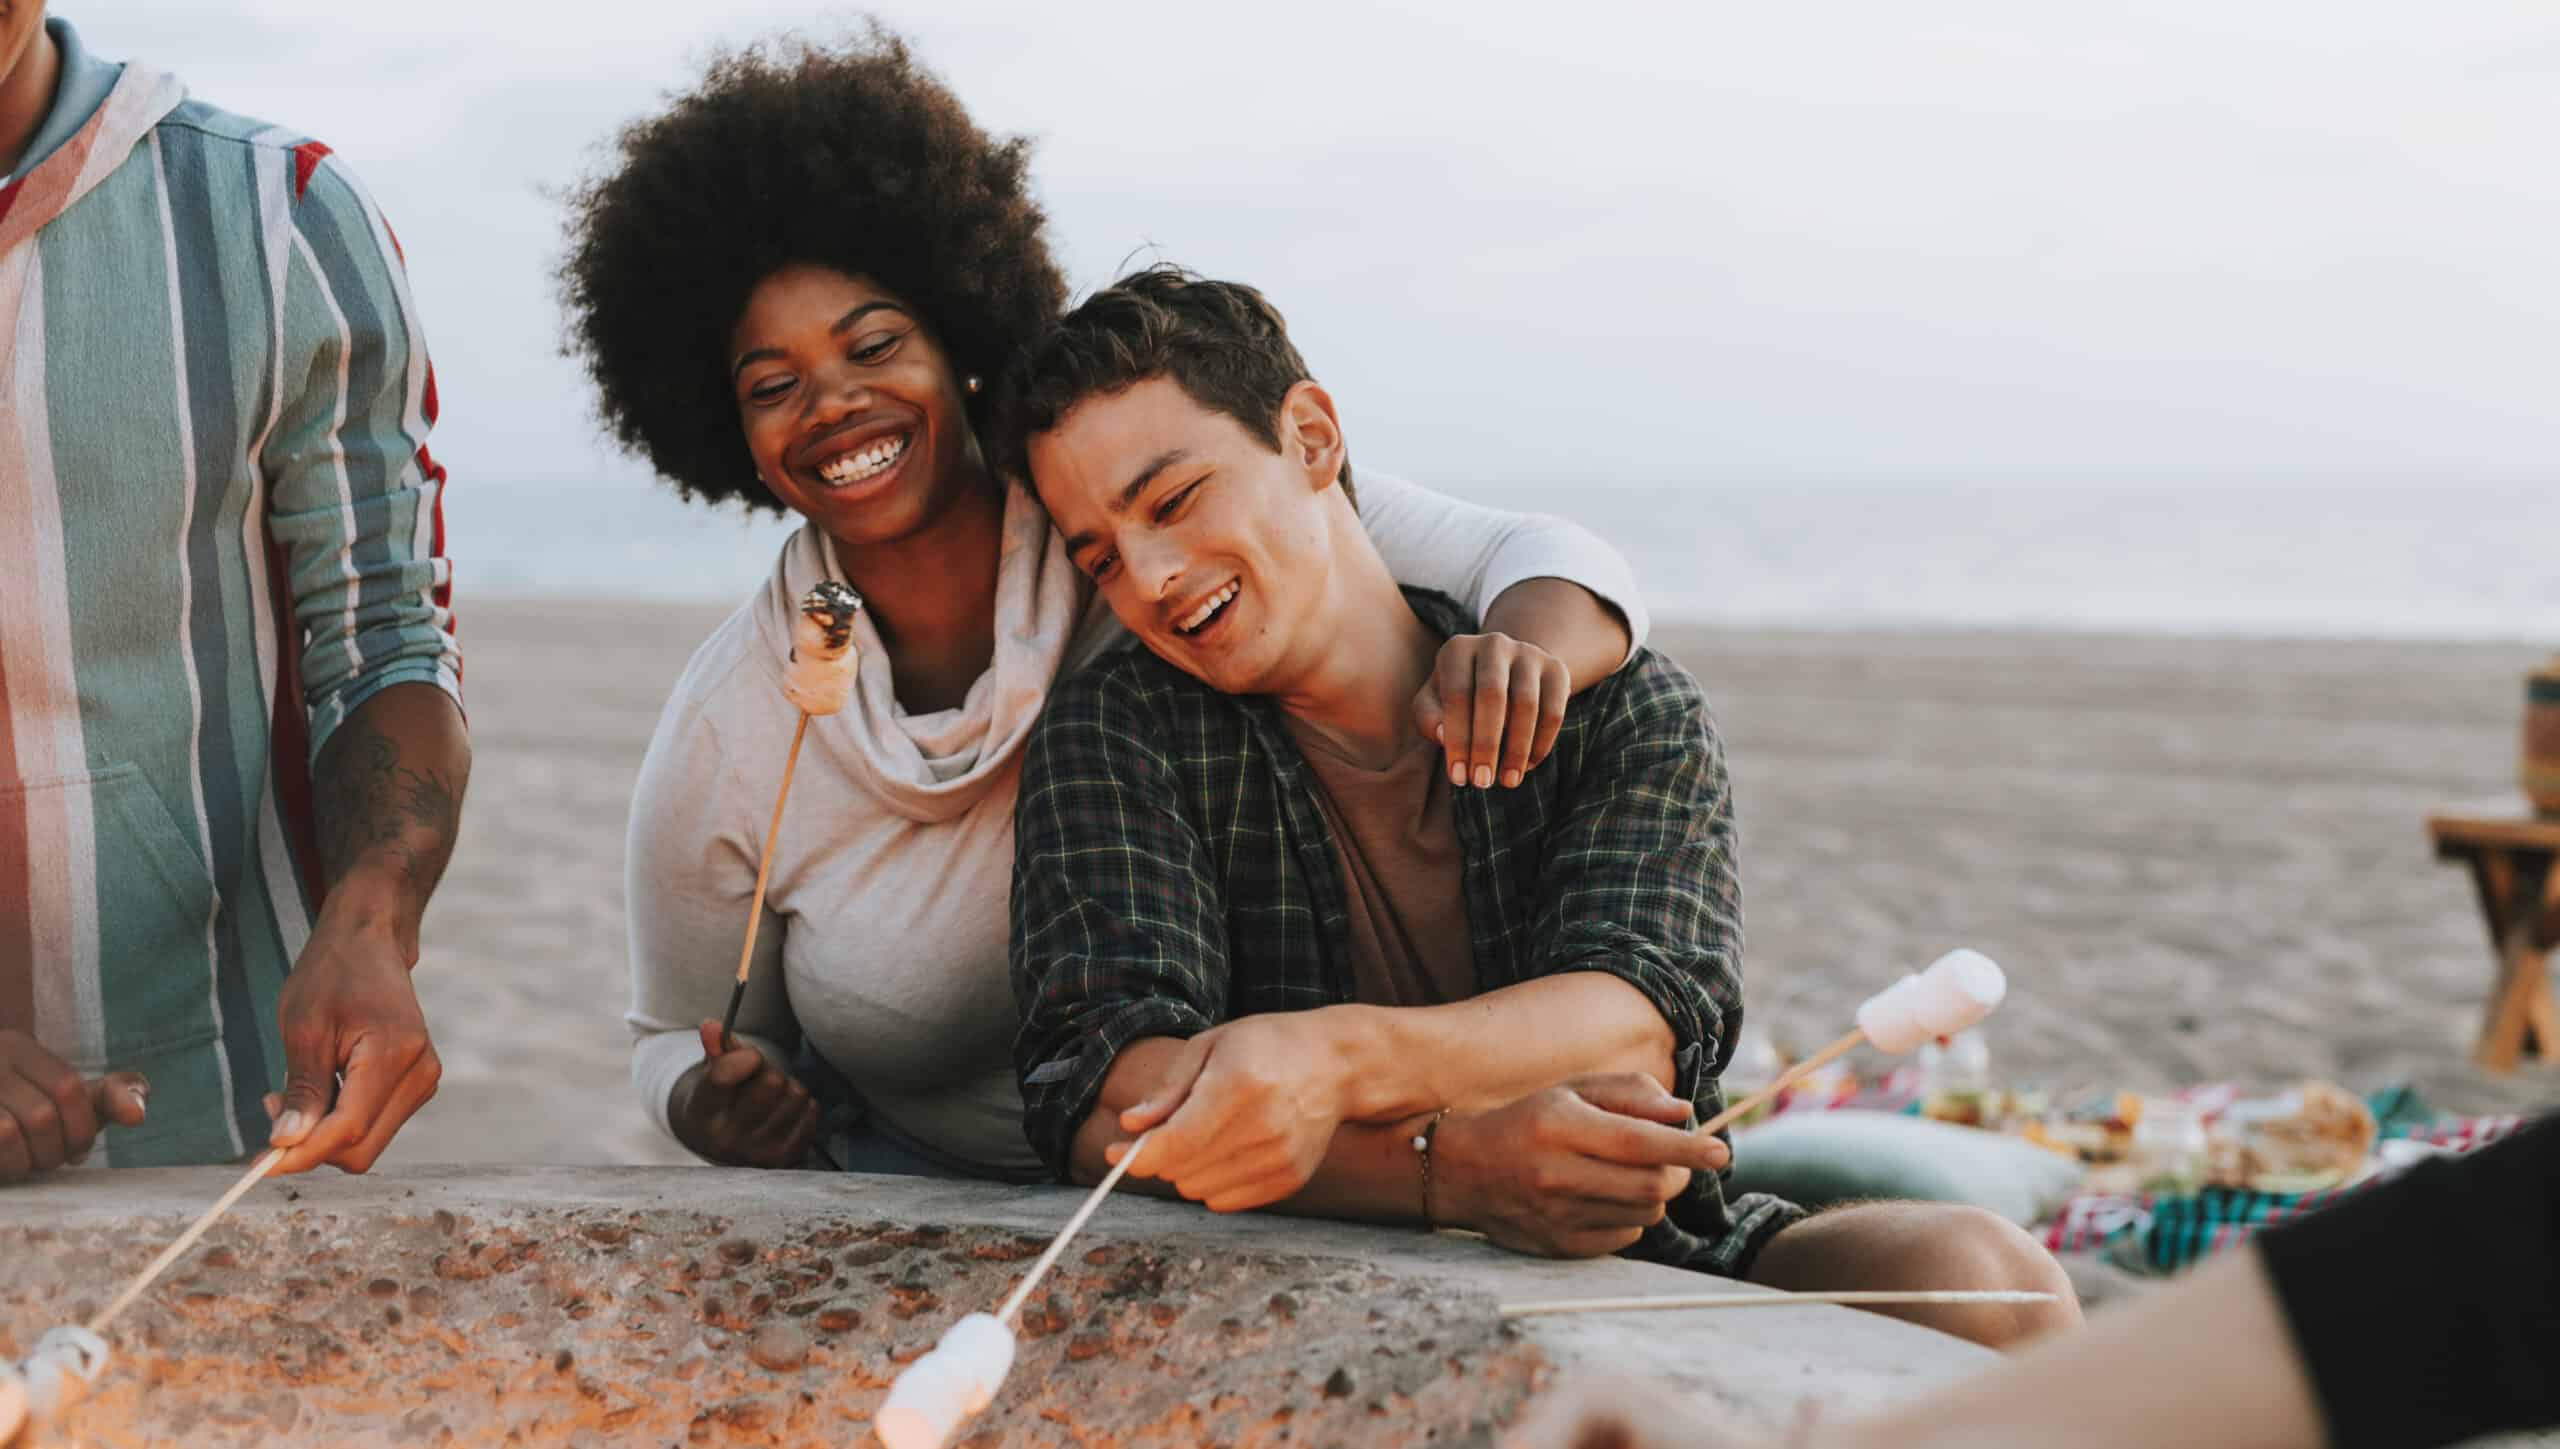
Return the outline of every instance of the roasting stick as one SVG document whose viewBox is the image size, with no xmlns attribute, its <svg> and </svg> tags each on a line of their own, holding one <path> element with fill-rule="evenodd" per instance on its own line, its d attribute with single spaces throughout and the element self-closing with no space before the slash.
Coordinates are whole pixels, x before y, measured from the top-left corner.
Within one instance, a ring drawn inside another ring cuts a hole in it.
<svg viewBox="0 0 2560 1449">
<path fill-rule="evenodd" d="M 2056 1301 L 2057 1295 L 2045 1292 L 2012 1290 L 1850 1290 L 1801 1293 L 1764 1292 L 1608 1298 L 1501 1304 L 1496 1311 L 1504 1319 L 1539 1316 L 1696 1309 L 1793 1307 L 1813 1305 L 2024 1304 Z"/>
<path fill-rule="evenodd" d="M 832 578 L 815 585 L 802 600 L 785 677 L 784 692 L 799 712 L 762 850 L 732 993 L 723 1017 L 721 1037 L 724 1047 L 734 1041 L 734 1024 L 747 982 L 782 816 L 810 718 L 839 712 L 848 700 L 859 658 L 852 646 L 852 623 L 863 605 L 858 593 Z"/>
<path fill-rule="evenodd" d="M 272 1148 L 253 1163 L 243 1176 L 182 1234 L 171 1243 L 104 1308 L 91 1318 L 85 1328 L 92 1334 L 103 1334 L 108 1325 L 161 1275 L 182 1256 L 257 1183 L 265 1178 L 286 1155 L 285 1148 Z"/>
<path fill-rule="evenodd" d="M 761 910 L 769 878 L 770 867 L 794 770 L 811 716 L 802 711 L 795 728 L 761 855 L 733 989 L 723 1016 L 721 1039 L 725 1047 L 734 1041 L 733 1027 L 749 977 L 750 964 L 760 925 Z"/>
<path fill-rule="evenodd" d="M 1092 1190 L 1076 1212 L 1029 1271 L 995 1316 L 998 1322 L 1010 1328 L 1030 1295 L 1111 1191 L 1128 1171 L 1152 1132 L 1139 1134 L 1121 1158 Z"/>
<path fill-rule="evenodd" d="M 1712 1134 L 1721 1130 L 1808 1075 L 1833 1061 L 1867 1040 L 1866 1032 L 1861 1028 L 1851 1031 L 1817 1053 L 1789 1067 L 1769 1083 L 1737 1102 L 1730 1104 L 1698 1129 L 1701 1133 Z"/>
<path fill-rule="evenodd" d="M 83 1326 L 59 1325 L 45 1332 L 23 1364 L 0 1359 L 0 1445 L 11 1444 L 28 1424 L 45 1425 L 78 1402 L 104 1371 L 111 1355 L 102 1335 L 111 1323 L 192 1247 L 226 1213 L 282 1160 L 287 1149 L 273 1147 L 252 1163 L 242 1177 Z"/>
<path fill-rule="evenodd" d="M 1978 1023 L 2005 998 L 2005 976 L 1997 964 L 1978 952 L 1961 949 L 1945 954 L 1920 974 L 1908 975 L 1863 1003 L 1856 1013 L 1857 1027 L 1824 1049 L 1780 1074 L 1776 1079 L 1711 1118 L 1697 1130 L 1704 1133 L 1718 1132 L 1799 1080 L 1866 1041 L 1895 1056 L 1913 1050 L 1929 1038 L 1951 1036 Z"/>
<path fill-rule="evenodd" d="M 874 1420 L 874 1430 L 888 1449 L 940 1449 L 963 1419 L 983 1411 L 1001 1387 L 1011 1367 L 1017 1348 L 1013 1325 L 1028 1298 L 1139 1155 L 1151 1133 L 1142 1133 L 1094 1188 L 994 1316 L 971 1312 L 947 1329 L 934 1348 L 899 1372 Z"/>
</svg>

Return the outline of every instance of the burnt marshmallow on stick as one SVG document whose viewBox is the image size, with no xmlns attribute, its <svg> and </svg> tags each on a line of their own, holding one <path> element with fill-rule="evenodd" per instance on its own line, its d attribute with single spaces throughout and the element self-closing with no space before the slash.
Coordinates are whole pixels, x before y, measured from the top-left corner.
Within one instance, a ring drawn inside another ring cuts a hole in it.
<svg viewBox="0 0 2560 1449">
<path fill-rule="evenodd" d="M 863 604 L 859 594 L 843 583 L 831 579 L 820 582 L 803 597 L 793 629 L 793 643 L 785 672 L 784 693 L 799 713 L 762 851 L 733 989 L 723 1020 L 721 1037 L 724 1047 L 734 1041 L 733 1029 L 748 977 L 782 813 L 810 717 L 841 712 L 849 698 L 860 658 L 853 646 L 853 623 Z"/>
</svg>

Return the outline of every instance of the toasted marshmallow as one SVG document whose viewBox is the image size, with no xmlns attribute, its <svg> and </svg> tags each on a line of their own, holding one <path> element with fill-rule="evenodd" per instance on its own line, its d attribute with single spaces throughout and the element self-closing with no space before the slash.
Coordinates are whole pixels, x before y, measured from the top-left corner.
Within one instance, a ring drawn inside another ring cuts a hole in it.
<svg viewBox="0 0 2560 1449">
<path fill-rule="evenodd" d="M 850 696 L 859 656 L 852 646 L 852 624 L 863 603 L 850 587 L 829 579 L 812 588 L 802 601 L 794 627 L 792 651 L 785 679 L 785 694 L 799 710 L 811 715 L 829 715 L 841 711 Z"/>
</svg>

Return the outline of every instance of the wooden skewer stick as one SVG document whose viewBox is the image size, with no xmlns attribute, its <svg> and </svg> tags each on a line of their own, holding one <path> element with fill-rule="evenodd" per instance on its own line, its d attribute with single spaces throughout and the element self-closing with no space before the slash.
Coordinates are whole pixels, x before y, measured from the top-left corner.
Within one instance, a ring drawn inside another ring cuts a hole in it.
<svg viewBox="0 0 2560 1449">
<path fill-rule="evenodd" d="M 1789 1068 L 1768 1084 L 1738 1102 L 1729 1105 L 1697 1130 L 1708 1135 L 1720 1130 L 1804 1077 L 1854 1048 L 1866 1039 L 1863 1029 L 1854 1029 L 1821 1051 Z"/>
<path fill-rule="evenodd" d="M 2056 1301 L 2052 1293 L 2012 1290 L 1853 1290 L 1833 1292 L 1673 1295 L 1501 1304 L 1497 1312 L 1503 1319 L 1534 1316 L 1724 1308 L 1759 1308 L 1816 1305 L 1886 1305 L 1979 1303 L 2024 1304 Z"/>
<path fill-rule="evenodd" d="M 273 1147 L 250 1166 L 246 1173 L 191 1226 L 170 1244 L 103 1309 L 91 1318 L 86 1326 L 91 1333 L 101 1334 L 112 1321 L 174 1263 L 242 1197 L 281 1161 L 287 1149 Z"/>
<path fill-rule="evenodd" d="M 795 728 L 775 804 L 763 846 L 732 994 L 723 1018 L 721 1038 L 724 1048 L 733 1042 L 733 1028 L 749 976 L 750 964 L 760 925 L 760 917 L 780 825 L 797 760 L 811 716 L 803 710 Z"/>
<path fill-rule="evenodd" d="M 1083 1203 L 1002 1306 L 995 1317 L 1010 1330 L 1031 1293 L 1113 1188 L 1126 1173 L 1151 1135 L 1151 1131 L 1139 1135 L 1119 1161 L 1091 1191 Z"/>
</svg>

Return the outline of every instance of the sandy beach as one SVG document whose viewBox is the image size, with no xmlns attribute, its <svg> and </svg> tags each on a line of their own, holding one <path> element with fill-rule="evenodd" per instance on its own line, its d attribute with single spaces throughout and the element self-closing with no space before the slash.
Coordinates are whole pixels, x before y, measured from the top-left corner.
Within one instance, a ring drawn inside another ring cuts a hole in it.
<svg viewBox="0 0 2560 1449">
<path fill-rule="evenodd" d="M 2214 641 L 2015 634 L 1745 632 L 1664 625 L 1653 642 L 1705 680 L 1732 755 L 1743 833 L 1752 1019 L 1798 1050 L 1826 1041 L 1867 991 L 1952 945 L 1976 945 L 2010 969 L 2013 991 L 1992 1035 L 1996 1069 L 2013 1082 L 2160 1088 L 2225 1077 L 2272 1084 L 2315 1075 L 2358 1089 L 2410 1080 L 2447 1109 L 2523 1112 L 2552 1102 L 2560 1076 L 2534 1066 L 2498 1079 L 2469 1064 L 2492 969 L 2468 878 L 2431 860 L 2421 821 L 2433 806 L 2511 793 L 2522 675 L 2544 652 L 2524 645 Z M 463 841 L 428 918 L 418 983 L 446 1068 L 442 1091 L 385 1156 L 390 1163 L 681 1163 L 692 1159 L 645 1122 L 626 1081 L 623 837 L 630 787 L 669 684 L 724 609 L 481 602 L 462 618 L 476 761 Z"/>
</svg>

